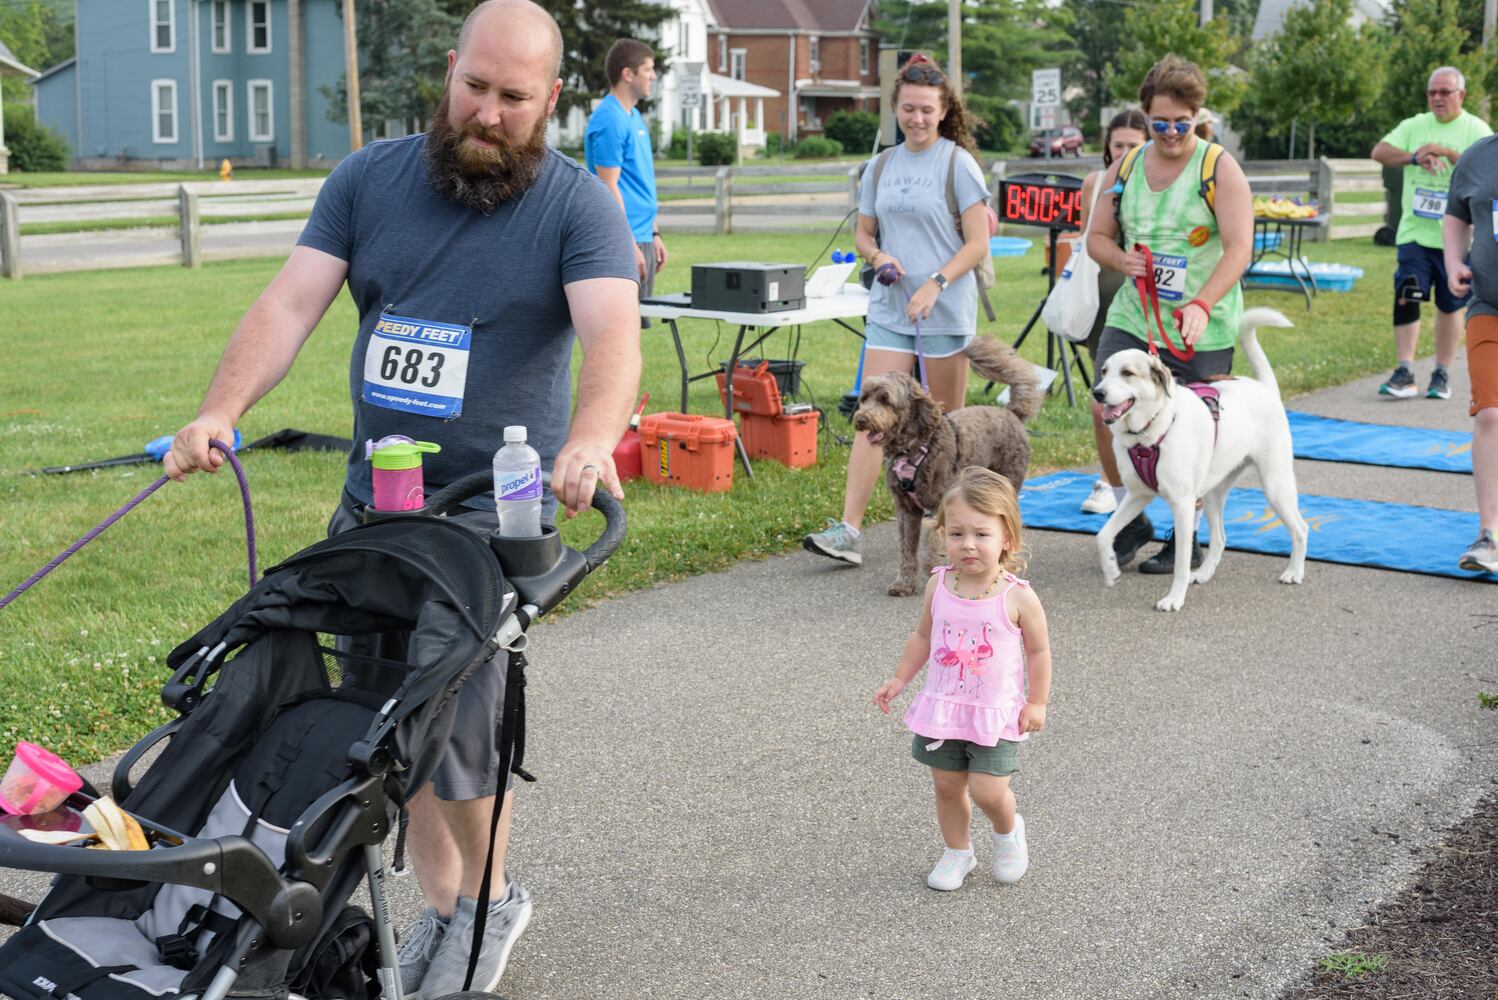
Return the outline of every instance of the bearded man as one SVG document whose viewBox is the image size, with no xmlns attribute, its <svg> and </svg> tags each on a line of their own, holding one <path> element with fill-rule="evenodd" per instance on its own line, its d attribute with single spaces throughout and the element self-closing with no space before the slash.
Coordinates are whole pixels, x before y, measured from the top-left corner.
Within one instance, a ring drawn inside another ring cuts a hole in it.
<svg viewBox="0 0 1498 1000">
<path fill-rule="evenodd" d="M 217 472 L 225 460 L 208 440 L 229 441 L 241 416 L 284 377 L 302 346 L 346 282 L 361 318 L 348 369 L 355 423 L 342 500 L 332 517 L 329 533 L 348 529 L 373 495 L 363 442 L 397 434 L 442 445 L 424 464 L 429 491 L 489 465 L 508 425 L 523 425 L 553 479 L 545 516 L 560 502 L 570 515 L 589 506 L 595 487 L 623 497 L 611 455 L 629 419 L 641 371 L 636 266 L 629 226 L 601 181 L 545 145 L 545 129 L 559 97 L 562 38 L 553 18 L 529 0 L 486 0 L 469 15 L 449 56 L 445 91 L 427 133 L 375 143 L 347 157 L 330 175 L 289 260 L 243 318 L 230 339 L 196 417 L 179 431 L 163 467 L 177 481 L 198 470 Z M 401 969 L 405 996 L 435 998 L 462 990 L 472 939 L 495 795 L 503 778 L 506 788 L 493 869 L 503 874 L 513 800 L 509 775 L 499 776 L 496 725 L 503 692 L 503 657 L 497 657 L 469 679 L 459 696 L 453 733 L 432 781 L 409 801 L 409 848 L 427 908 L 402 936 Z M 530 897 L 517 882 L 499 876 L 488 899 L 481 956 L 471 988 L 491 993 L 531 912 Z M 584 352 L 569 426 L 570 363 L 574 330 Z M 493 527 L 493 499 L 486 497 L 457 517 Z"/>
</svg>

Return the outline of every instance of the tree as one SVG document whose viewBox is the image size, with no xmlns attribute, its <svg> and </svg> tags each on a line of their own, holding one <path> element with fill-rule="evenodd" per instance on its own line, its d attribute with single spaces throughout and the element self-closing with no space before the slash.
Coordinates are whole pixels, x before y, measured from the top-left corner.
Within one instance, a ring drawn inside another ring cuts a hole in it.
<svg viewBox="0 0 1498 1000">
<path fill-rule="evenodd" d="M 1307 158 L 1316 157 L 1315 137 L 1318 124 L 1346 124 L 1377 99 L 1383 84 L 1381 53 L 1386 39 L 1375 24 L 1352 25 L 1352 0 L 1318 0 L 1313 4 L 1296 6 L 1287 11 L 1281 31 L 1254 54 L 1251 82 L 1255 104 L 1266 112 L 1281 134 L 1295 121 L 1308 128 Z"/>
<path fill-rule="evenodd" d="M 1113 80 L 1114 95 L 1129 104 L 1137 101 L 1138 88 L 1150 68 L 1165 54 L 1174 53 L 1199 65 L 1208 79 L 1208 105 L 1218 113 L 1230 112 L 1239 104 L 1245 89 L 1244 73 L 1231 63 L 1237 44 L 1230 33 L 1230 20 L 1225 17 L 1218 17 L 1200 26 L 1198 0 L 1155 0 L 1126 8 L 1123 20 L 1124 41 L 1120 45 L 1119 71 Z"/>
<path fill-rule="evenodd" d="M 1480 50 L 1481 0 L 1396 0 L 1388 14 L 1392 43 L 1383 60 L 1388 72 L 1379 110 L 1388 128 L 1400 120 L 1427 108 L 1425 91 L 1431 70 L 1444 65 L 1453 65 L 1465 74 L 1468 92 L 1466 106 L 1470 110 L 1479 106 L 1493 68 Z"/>
<path fill-rule="evenodd" d="M 592 101 L 604 95 L 610 87 L 603 62 L 609 47 L 619 38 L 630 37 L 649 42 L 656 36 L 658 27 L 677 15 L 671 7 L 648 0 L 597 0 L 585 4 L 569 0 L 538 0 L 539 4 L 550 12 L 560 26 L 565 48 L 561 74 L 564 86 L 557 113 L 563 115 L 574 106 L 589 109 Z M 664 57 L 658 53 L 656 57 L 657 71 L 665 70 Z"/>
<path fill-rule="evenodd" d="M 1064 6 L 1070 14 L 1072 22 L 1072 39 L 1076 54 L 1064 69 L 1066 78 L 1083 89 L 1083 96 L 1071 106 L 1074 119 L 1083 123 L 1084 131 L 1091 135 L 1100 135 L 1102 110 L 1114 103 L 1115 85 L 1121 38 L 1119 23 L 1118 5 L 1110 0 L 1065 0 Z"/>
<path fill-rule="evenodd" d="M 72 9 L 71 3 L 60 0 L 0 0 L 0 39 L 21 63 L 39 71 L 44 70 L 72 56 L 74 51 Z M 6 103 L 30 101 L 31 91 L 28 82 L 14 76 L 3 79 L 3 97 Z"/>
</svg>

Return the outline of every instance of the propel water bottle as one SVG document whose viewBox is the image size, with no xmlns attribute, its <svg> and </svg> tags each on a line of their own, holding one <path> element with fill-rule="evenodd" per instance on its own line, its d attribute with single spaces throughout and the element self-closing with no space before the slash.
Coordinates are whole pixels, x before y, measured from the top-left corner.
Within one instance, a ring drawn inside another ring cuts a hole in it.
<svg viewBox="0 0 1498 1000">
<path fill-rule="evenodd" d="M 499 523 L 499 532 L 502 537 L 540 537 L 541 533 L 542 487 L 540 456 L 526 443 L 527 435 L 525 426 L 506 426 L 504 433 L 505 445 L 495 454 L 493 462 L 494 492 Z"/>
</svg>

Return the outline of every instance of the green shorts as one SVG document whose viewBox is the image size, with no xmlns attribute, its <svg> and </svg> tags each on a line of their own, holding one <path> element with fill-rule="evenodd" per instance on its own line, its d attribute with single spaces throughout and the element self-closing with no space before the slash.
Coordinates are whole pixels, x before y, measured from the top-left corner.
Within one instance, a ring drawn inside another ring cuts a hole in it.
<svg viewBox="0 0 1498 1000">
<path fill-rule="evenodd" d="M 1018 773 L 1018 758 L 1019 742 L 1002 740 L 992 747 L 961 739 L 945 739 L 935 751 L 926 749 L 935 740 L 918 734 L 913 736 L 912 753 L 915 760 L 932 768 L 954 771 L 974 771 L 1002 777 Z"/>
</svg>

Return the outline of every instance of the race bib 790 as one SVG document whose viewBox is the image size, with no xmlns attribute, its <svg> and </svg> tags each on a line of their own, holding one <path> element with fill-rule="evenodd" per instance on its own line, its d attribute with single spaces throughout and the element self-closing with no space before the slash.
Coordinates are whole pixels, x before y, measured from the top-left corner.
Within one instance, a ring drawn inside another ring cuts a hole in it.
<svg viewBox="0 0 1498 1000">
<path fill-rule="evenodd" d="M 1445 215 L 1448 193 L 1444 190 L 1436 190 L 1417 187 L 1414 192 L 1413 213 L 1418 217 L 1434 219 L 1440 219 Z"/>
<path fill-rule="evenodd" d="M 461 415 L 472 336 L 472 327 L 404 317 L 384 312 L 375 323 L 366 350 L 362 396 L 364 402 L 390 409 L 447 419 Z"/>
</svg>

